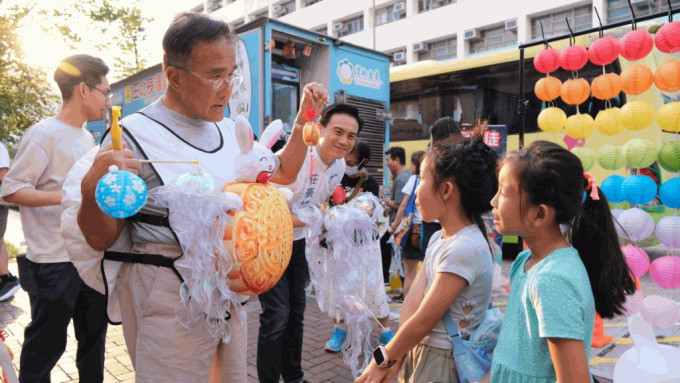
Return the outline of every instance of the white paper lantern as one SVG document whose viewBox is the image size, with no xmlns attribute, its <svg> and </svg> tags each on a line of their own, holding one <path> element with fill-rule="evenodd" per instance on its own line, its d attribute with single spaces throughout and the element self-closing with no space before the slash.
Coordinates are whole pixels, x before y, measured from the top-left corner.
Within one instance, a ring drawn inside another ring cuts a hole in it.
<svg viewBox="0 0 680 383">
<path fill-rule="evenodd" d="M 626 296 L 626 300 L 624 304 L 624 315 L 629 316 L 639 313 L 642 307 L 643 299 L 644 298 L 642 294 L 638 289 L 631 295 Z"/>
<path fill-rule="evenodd" d="M 656 234 L 658 239 L 660 243 L 664 244 L 667 248 L 680 248 L 680 216 L 665 216 L 659 220 L 656 226 Z"/>
<path fill-rule="evenodd" d="M 617 220 L 624 232 L 622 236 L 630 241 L 635 242 L 643 240 L 649 237 L 654 232 L 655 224 L 654 220 L 650 214 L 639 208 L 633 208 L 627 210 L 620 214 Z"/>
<path fill-rule="evenodd" d="M 680 316 L 680 310 L 674 300 L 657 295 L 652 295 L 644 298 L 641 310 L 641 314 L 647 322 L 657 327 L 668 328 L 674 325 Z"/>
</svg>

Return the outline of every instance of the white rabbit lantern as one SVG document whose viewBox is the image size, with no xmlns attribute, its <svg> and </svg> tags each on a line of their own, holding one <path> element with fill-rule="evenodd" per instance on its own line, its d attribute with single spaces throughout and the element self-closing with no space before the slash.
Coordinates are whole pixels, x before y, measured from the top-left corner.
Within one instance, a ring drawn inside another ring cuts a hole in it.
<svg viewBox="0 0 680 383">
<path fill-rule="evenodd" d="M 239 294 L 254 295 L 266 292 L 278 282 L 290 260 L 293 238 L 293 227 L 289 209 L 285 198 L 281 191 L 268 182 L 278 168 L 278 158 L 270 149 L 282 133 L 282 124 L 280 120 L 274 121 L 262 134 L 261 143 L 254 142 L 252 129 L 248 121 L 243 116 L 237 116 L 235 126 L 237 139 L 241 152 L 234 161 L 236 181 L 227 183 L 222 190 L 236 194 L 243 200 L 243 210 L 233 214 L 233 222 L 226 227 L 223 238 L 224 247 L 231 255 L 235 265 L 229 274 L 231 290 Z"/>
</svg>

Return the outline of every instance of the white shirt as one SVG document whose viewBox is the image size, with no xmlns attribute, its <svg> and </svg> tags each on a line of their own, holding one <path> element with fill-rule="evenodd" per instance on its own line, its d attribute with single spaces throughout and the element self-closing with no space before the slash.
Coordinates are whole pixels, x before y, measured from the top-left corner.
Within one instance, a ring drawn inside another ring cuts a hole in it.
<svg viewBox="0 0 680 383">
<path fill-rule="evenodd" d="M 10 157 L 8 151 L 6 147 L 3 143 L 0 143 L 0 169 L 5 168 L 9 168 L 10 164 Z"/>
<path fill-rule="evenodd" d="M 13 194 L 21 189 L 29 188 L 41 191 L 62 191 L 62 185 L 72 165 L 94 146 L 93 136 L 85 129 L 68 125 L 55 118 L 48 118 L 28 129 L 22 139 L 13 163 L 3 181 L 0 193 L 2 197 Z M 61 205 L 38 207 L 20 207 L 20 214 L 27 245 L 27 259 L 37 263 L 46 263 L 69 262 L 69 257 L 61 236 L 60 227 Z"/>
<path fill-rule="evenodd" d="M 408 200 L 413 193 L 414 195 L 414 186 L 416 181 L 417 175 L 411 175 L 408 180 L 404 186 L 401 190 L 404 195 L 404 199 Z M 421 216 L 417 208 L 414 208 L 414 212 L 413 223 L 416 224 L 420 224 L 422 221 Z M 406 213 L 403 214 L 406 216 Z"/>
</svg>

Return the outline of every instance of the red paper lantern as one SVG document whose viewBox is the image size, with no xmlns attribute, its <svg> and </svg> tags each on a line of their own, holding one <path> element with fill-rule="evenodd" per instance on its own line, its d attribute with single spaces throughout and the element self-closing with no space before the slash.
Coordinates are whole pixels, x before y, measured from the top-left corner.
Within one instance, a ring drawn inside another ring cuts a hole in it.
<svg viewBox="0 0 680 383">
<path fill-rule="evenodd" d="M 585 66 L 588 60 L 588 52 L 585 47 L 576 45 L 575 45 L 565 47 L 560 53 L 559 60 L 560 65 L 563 69 L 571 71 L 575 71 L 580 69 Z"/>
<path fill-rule="evenodd" d="M 594 41 L 590 46 L 588 50 L 589 58 L 592 63 L 596 65 L 606 65 L 612 63 L 618 56 L 621 50 L 619 42 L 611 36 L 605 36 Z"/>
<path fill-rule="evenodd" d="M 607 73 L 597 77 L 593 80 L 591 85 L 591 89 L 593 96 L 601 100 L 605 100 L 613 98 L 621 92 L 622 88 L 621 79 L 617 74 L 613 73 Z"/>
<path fill-rule="evenodd" d="M 635 61 L 645 57 L 650 53 L 654 45 L 654 40 L 650 33 L 646 30 L 633 30 L 624 35 L 620 43 L 621 51 L 621 55 L 628 60 Z"/>
<path fill-rule="evenodd" d="M 578 105 L 586 101 L 590 95 L 590 86 L 586 80 L 582 78 L 577 78 L 575 79 L 570 79 L 563 83 L 561 92 L 560 96 L 564 102 L 570 105 Z"/>
<path fill-rule="evenodd" d="M 658 89 L 668 92 L 674 92 L 680 89 L 680 61 L 672 59 L 661 64 L 654 73 L 654 83 Z"/>
<path fill-rule="evenodd" d="M 543 101 L 551 101 L 555 99 L 560 96 L 561 88 L 563 83 L 556 77 L 548 76 L 538 80 L 535 85 L 535 93 L 538 98 Z"/>
<path fill-rule="evenodd" d="M 558 69 L 560 64 L 559 61 L 560 52 L 556 49 L 552 48 L 547 48 L 537 53 L 534 59 L 534 65 L 537 71 L 546 74 L 554 71 Z"/>
<path fill-rule="evenodd" d="M 680 22 L 676 21 L 667 24 L 661 27 L 657 32 L 655 36 L 655 42 L 657 49 L 665 53 L 672 53 L 680 51 Z"/>
<path fill-rule="evenodd" d="M 643 93 L 649 89 L 654 81 L 654 78 L 651 69 L 644 65 L 637 64 L 625 68 L 621 73 L 622 91 L 628 94 L 635 95 Z"/>
</svg>

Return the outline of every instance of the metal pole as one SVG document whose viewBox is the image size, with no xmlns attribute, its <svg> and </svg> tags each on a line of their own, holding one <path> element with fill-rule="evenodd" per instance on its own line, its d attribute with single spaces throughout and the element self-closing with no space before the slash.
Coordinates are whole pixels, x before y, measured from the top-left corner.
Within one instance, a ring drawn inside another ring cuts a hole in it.
<svg viewBox="0 0 680 383">
<path fill-rule="evenodd" d="M 372 9 L 371 13 L 373 17 L 372 23 L 373 41 L 373 50 L 376 50 L 376 44 L 375 19 L 375 0 L 372 0 Z"/>
<path fill-rule="evenodd" d="M 520 48 L 519 69 L 520 78 L 519 81 L 519 89 L 520 97 L 519 101 L 518 110 L 520 116 L 519 143 L 519 149 L 523 149 L 524 145 L 525 120 L 526 112 L 526 107 L 528 104 L 528 100 L 525 99 L 525 89 L 524 82 L 525 78 L 524 67 L 524 48 Z"/>
</svg>

